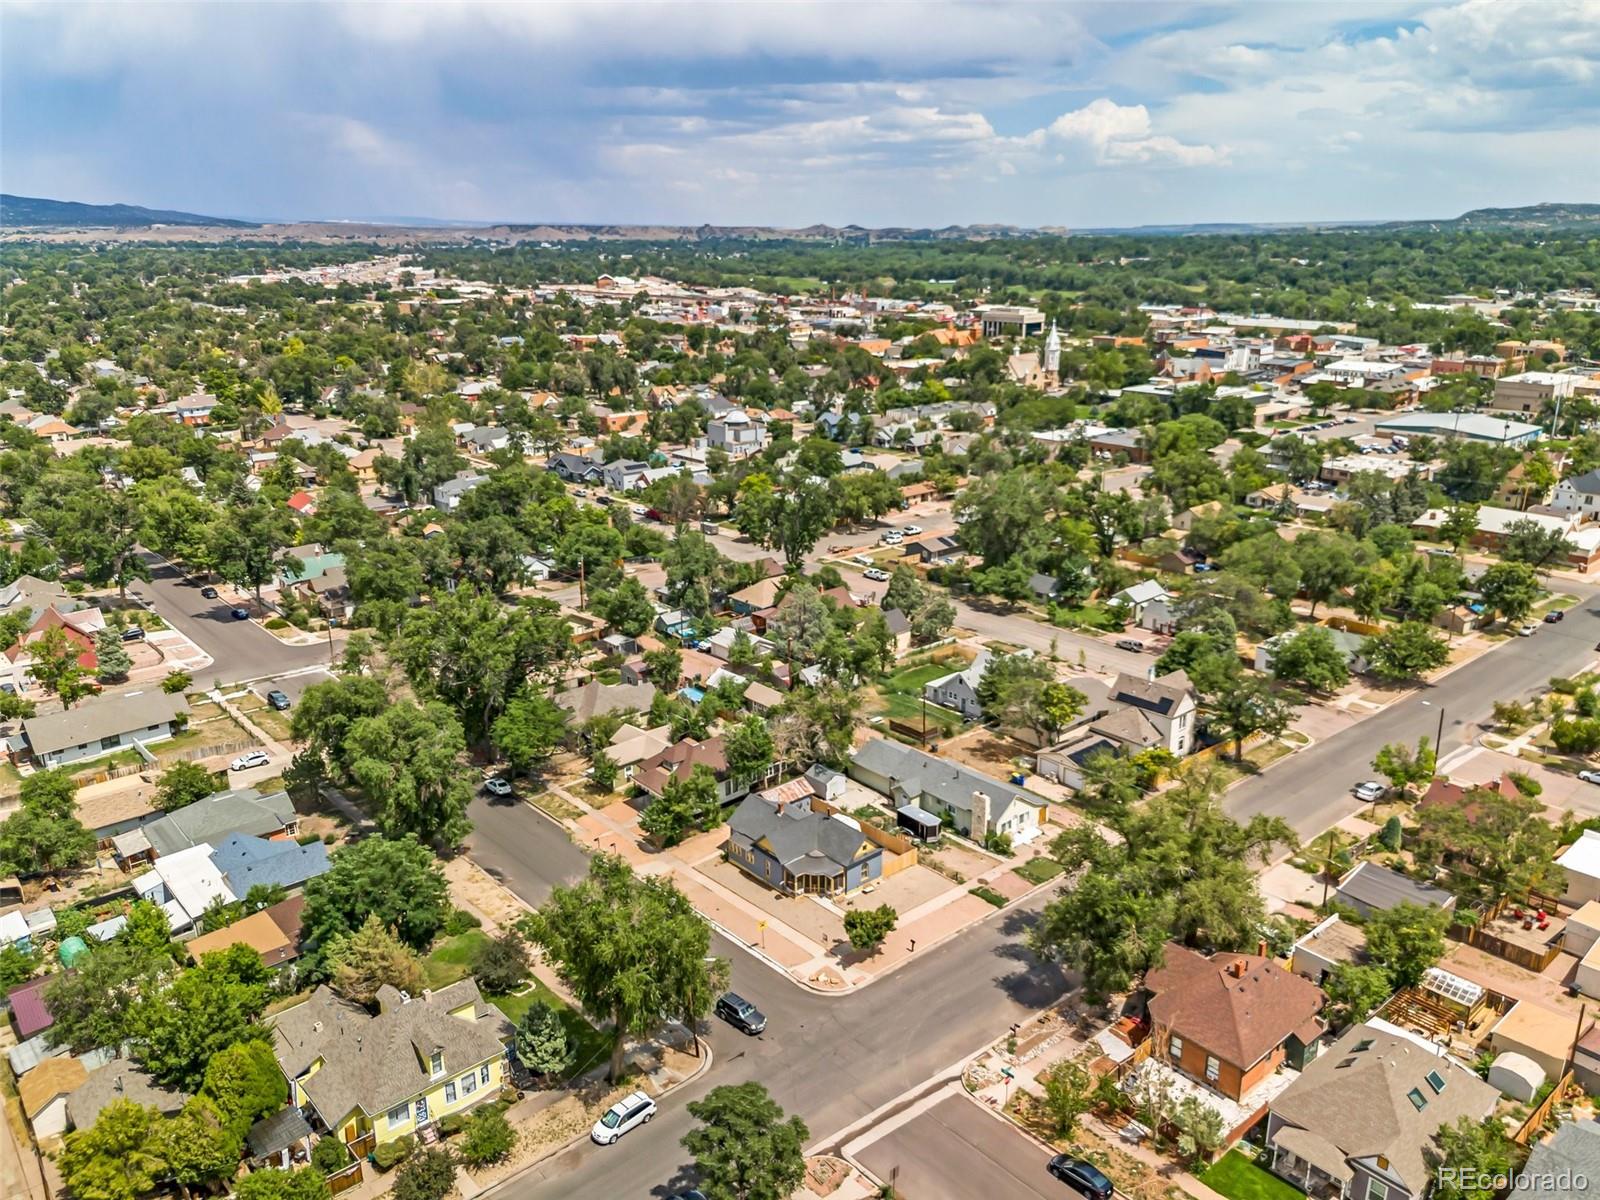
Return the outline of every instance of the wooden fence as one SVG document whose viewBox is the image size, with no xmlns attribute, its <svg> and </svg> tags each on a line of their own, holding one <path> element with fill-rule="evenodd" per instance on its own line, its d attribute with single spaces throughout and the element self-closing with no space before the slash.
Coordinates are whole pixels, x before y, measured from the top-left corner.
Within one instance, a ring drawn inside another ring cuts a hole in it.
<svg viewBox="0 0 1600 1200">
<path fill-rule="evenodd" d="M 327 1182 L 330 1193 L 336 1195 L 362 1183 L 364 1177 L 362 1160 L 358 1159 L 354 1163 L 327 1177 Z"/>
<path fill-rule="evenodd" d="M 1569 1069 L 1545 1098 L 1533 1111 L 1526 1120 L 1512 1136 L 1512 1140 L 1519 1145 L 1527 1146 L 1530 1140 L 1538 1134 L 1543 1127 L 1554 1104 L 1564 1095 L 1574 1078 L 1573 1072 Z"/>
<path fill-rule="evenodd" d="M 1480 909 L 1475 923 L 1455 922 L 1447 930 L 1448 937 L 1476 948 L 1536 973 L 1542 973 L 1560 954 L 1559 938 L 1553 936 L 1543 948 L 1539 949 L 1503 938 L 1485 929 L 1483 925 L 1500 917 L 1512 902 L 1501 896 L 1488 909 Z M 1553 902 L 1546 909 L 1552 913 L 1555 909 Z M 1528 907 L 1534 906 L 1531 900 Z"/>
<path fill-rule="evenodd" d="M 156 758 L 154 763 L 139 762 L 88 771 L 73 777 L 75 783 L 80 787 L 159 769 L 171 763 L 239 753 L 262 748 L 255 740 L 245 737 L 224 742 L 189 748 L 164 755 L 158 752 L 159 742 L 147 747 Z"/>
</svg>

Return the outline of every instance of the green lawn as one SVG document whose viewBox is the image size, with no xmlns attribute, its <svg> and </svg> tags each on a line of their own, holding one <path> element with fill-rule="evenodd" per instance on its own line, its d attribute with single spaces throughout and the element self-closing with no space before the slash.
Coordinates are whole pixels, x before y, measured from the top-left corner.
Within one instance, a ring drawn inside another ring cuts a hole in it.
<svg viewBox="0 0 1600 1200">
<path fill-rule="evenodd" d="M 1041 884 L 1064 872 L 1064 867 L 1054 859 L 1045 857 L 1037 857 L 1014 868 L 1016 874 L 1033 884 Z"/>
<path fill-rule="evenodd" d="M 889 718 L 920 723 L 923 713 L 922 690 L 926 684 L 965 667 L 965 660 L 959 656 L 953 656 L 942 661 L 925 661 L 901 669 L 879 681 L 877 688 L 882 705 L 882 713 Z M 933 704 L 927 704 L 927 715 L 931 732 L 941 726 L 959 727 L 965 723 L 960 714 Z"/>
<path fill-rule="evenodd" d="M 958 661 L 926 662 L 899 670 L 879 682 L 878 689 L 886 694 L 920 697 L 923 688 L 926 684 L 963 668 L 964 664 Z"/>
<path fill-rule="evenodd" d="M 535 1001 L 542 1001 L 556 1010 L 572 1044 L 576 1047 L 575 1065 L 570 1075 L 577 1075 L 606 1061 L 611 1053 L 614 1039 L 609 1031 L 598 1030 L 579 1012 L 568 1005 L 545 984 L 535 978 L 528 990 L 515 995 L 490 997 L 490 1001 L 515 1024 Z"/>
<path fill-rule="evenodd" d="M 429 987 L 435 989 L 441 988 L 458 981 L 469 973 L 471 960 L 479 947 L 488 943 L 490 937 L 480 929 L 474 929 L 441 941 L 424 960 L 424 968 Z"/>
<path fill-rule="evenodd" d="M 1304 1194 L 1276 1176 L 1257 1165 L 1237 1150 L 1232 1150 L 1197 1175 L 1201 1181 L 1230 1200 L 1304 1200 Z"/>
</svg>

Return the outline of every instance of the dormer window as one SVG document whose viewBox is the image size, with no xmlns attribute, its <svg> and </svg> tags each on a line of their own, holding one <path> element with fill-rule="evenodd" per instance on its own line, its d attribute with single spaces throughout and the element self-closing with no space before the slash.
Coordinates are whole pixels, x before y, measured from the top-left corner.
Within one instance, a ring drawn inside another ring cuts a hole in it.
<svg viewBox="0 0 1600 1200">
<path fill-rule="evenodd" d="M 444 1073 L 443 1056 L 441 1051 L 435 1051 L 431 1054 L 429 1062 L 430 1072 L 430 1077 L 438 1077 Z"/>
</svg>

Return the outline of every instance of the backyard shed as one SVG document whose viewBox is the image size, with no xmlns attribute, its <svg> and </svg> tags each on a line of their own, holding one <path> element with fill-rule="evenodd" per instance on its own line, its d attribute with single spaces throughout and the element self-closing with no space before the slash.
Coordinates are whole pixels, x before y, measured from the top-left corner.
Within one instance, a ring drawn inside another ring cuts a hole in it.
<svg viewBox="0 0 1600 1200">
<path fill-rule="evenodd" d="M 1571 1012 L 1560 1012 L 1525 999 L 1519 1001 L 1496 1022 L 1490 1032 L 1487 1048 L 1496 1054 L 1515 1052 L 1534 1061 L 1550 1080 L 1558 1079 L 1565 1071 L 1575 1040 L 1594 1025 L 1592 1019 L 1585 1016 L 1582 1022 Z"/>
<path fill-rule="evenodd" d="M 1480 985 L 1437 967 L 1432 967 L 1425 972 L 1419 988 L 1428 999 L 1452 1013 L 1458 1021 L 1470 1025 L 1486 1002 L 1486 990 Z"/>
<path fill-rule="evenodd" d="M 1585 830 L 1577 841 L 1567 848 L 1556 860 L 1565 873 L 1567 884 L 1564 900 L 1574 906 L 1582 906 L 1591 901 L 1600 900 L 1600 831 Z"/>
<path fill-rule="evenodd" d="M 1488 1073 L 1488 1082 L 1504 1096 L 1515 1101 L 1526 1103 L 1531 1101 L 1546 1081 L 1545 1071 L 1530 1058 L 1515 1052 L 1505 1052 L 1495 1059 Z"/>
<path fill-rule="evenodd" d="M 1563 934 L 1562 949 L 1579 957 L 1586 955 L 1600 937 L 1600 900 L 1590 900 L 1585 903 L 1567 919 Z"/>
<path fill-rule="evenodd" d="M 914 804 L 908 804 L 896 809 L 897 826 L 922 842 L 939 839 L 942 823 L 940 818 Z"/>
<path fill-rule="evenodd" d="M 1573 983 L 1583 995 L 1595 999 L 1600 999 L 1600 941 L 1597 941 L 1585 954 L 1576 968 Z"/>
</svg>

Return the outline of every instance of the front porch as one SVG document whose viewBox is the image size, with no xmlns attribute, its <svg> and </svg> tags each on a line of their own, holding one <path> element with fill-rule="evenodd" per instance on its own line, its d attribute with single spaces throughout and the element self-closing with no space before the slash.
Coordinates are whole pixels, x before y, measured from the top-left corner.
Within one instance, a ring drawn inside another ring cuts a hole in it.
<svg viewBox="0 0 1600 1200">
<path fill-rule="evenodd" d="M 1270 1162 L 1273 1173 L 1297 1187 L 1316 1200 L 1347 1200 L 1353 1179 L 1353 1173 L 1338 1150 L 1324 1139 L 1307 1130 L 1293 1127 L 1283 1127 L 1272 1137 Z"/>
</svg>

